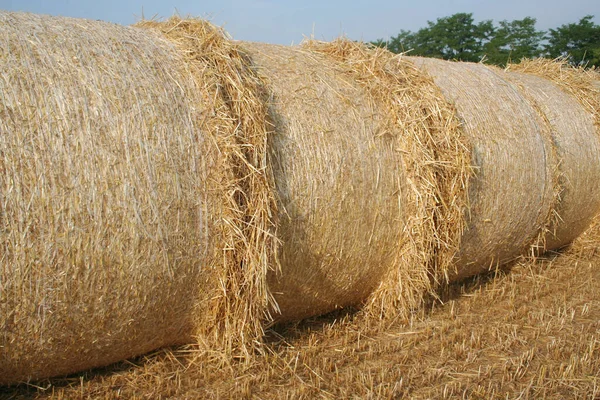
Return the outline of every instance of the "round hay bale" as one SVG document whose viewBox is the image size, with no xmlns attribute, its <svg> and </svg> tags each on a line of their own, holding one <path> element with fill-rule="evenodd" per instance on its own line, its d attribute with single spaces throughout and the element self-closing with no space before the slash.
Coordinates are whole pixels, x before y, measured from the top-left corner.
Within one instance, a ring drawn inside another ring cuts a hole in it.
<svg viewBox="0 0 600 400">
<path fill-rule="evenodd" d="M 394 134 L 397 148 L 403 155 L 403 167 L 409 189 L 404 201 L 405 213 L 402 229 L 405 234 L 403 242 L 398 245 L 399 259 L 367 301 L 363 309 L 370 320 L 384 321 L 388 319 L 409 318 L 415 308 L 422 305 L 424 296 L 435 293 L 440 283 L 446 282 L 455 255 L 458 250 L 465 223 L 464 212 L 468 205 L 468 182 L 472 173 L 469 151 L 454 110 L 446 101 L 433 80 L 409 62 L 383 49 L 340 38 L 330 43 L 310 40 L 302 43 L 302 48 L 324 55 L 335 63 L 339 71 L 359 85 L 370 97 L 379 109 L 384 111 L 384 124 Z"/>
<path fill-rule="evenodd" d="M 532 75 L 514 72 L 507 72 L 504 77 L 518 85 L 546 117 L 552 129 L 552 137 L 558 156 L 559 199 L 554 209 L 556 215 L 545 236 L 544 245 L 545 249 L 556 249 L 569 244 L 587 228 L 600 209 L 600 164 L 600 137 L 596 130 L 592 116 L 574 97 L 549 80 Z"/>
<path fill-rule="evenodd" d="M 0 278 L 0 383 L 59 375 L 118 361 L 163 346 L 192 341 L 193 307 L 201 291 L 201 273 L 208 255 L 207 172 L 214 153 L 198 128 L 202 111 L 196 87 L 180 56 L 167 43 L 138 30 L 105 23 L 34 15 L 1 13 L 0 18 L 0 94 L 0 190 L 1 194 L 0 241 L 2 248 Z"/>
<path fill-rule="evenodd" d="M 362 90 L 324 57 L 296 48 L 254 43 L 242 43 L 259 72 L 268 77 L 268 87 L 271 94 L 270 113 L 274 127 L 270 148 L 270 157 L 279 201 L 278 236 L 282 243 L 279 251 L 280 271 L 271 271 L 267 280 L 278 305 L 277 320 L 291 320 L 320 314 L 350 305 L 358 305 L 368 297 L 395 262 L 398 255 L 397 247 L 404 239 L 403 227 L 405 214 L 406 179 L 402 165 L 402 155 L 395 146 L 395 133 L 387 130 L 383 123 L 384 115 Z"/>
<path fill-rule="evenodd" d="M 475 167 L 475 175 L 470 185 L 470 206 L 467 217 L 467 225 L 455 263 L 455 273 L 451 280 L 461 279 L 494 268 L 515 258 L 524 253 L 545 226 L 552 209 L 554 199 L 552 145 L 544 122 L 515 86 L 503 79 L 491 69 L 481 64 L 451 62 L 435 59 L 406 57 L 432 76 L 450 103 L 455 106 L 465 134 L 470 142 L 472 162 Z"/>
<path fill-rule="evenodd" d="M 102 22 L 14 13 L 0 13 L 0 94 L 0 191 L 1 195 L 0 220 L 0 384 L 60 375 L 115 362 L 165 346 L 201 341 L 226 351 L 261 337 L 265 309 L 270 299 L 265 280 L 274 238 L 271 226 L 272 187 L 265 171 L 266 134 L 264 101 L 257 101 L 259 81 L 254 80 L 246 61 L 220 32 L 203 22 L 172 20 L 168 28 L 181 37 L 193 30 L 193 44 L 168 42 L 160 30 L 129 28 Z"/>
</svg>

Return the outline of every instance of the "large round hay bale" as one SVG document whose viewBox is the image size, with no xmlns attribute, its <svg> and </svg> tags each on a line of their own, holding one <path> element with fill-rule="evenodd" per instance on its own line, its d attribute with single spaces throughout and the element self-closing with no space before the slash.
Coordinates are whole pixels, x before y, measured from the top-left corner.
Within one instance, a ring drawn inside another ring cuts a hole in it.
<svg viewBox="0 0 600 400">
<path fill-rule="evenodd" d="M 209 245 L 207 219 L 207 170 L 214 154 L 198 127 L 203 110 L 196 86 L 178 53 L 167 43 L 137 30 L 105 23 L 23 14 L 1 13 L 0 18 L 0 94 L 0 190 L 1 194 L 0 241 L 2 256 L 0 263 L 0 383 L 63 374 L 124 359 L 162 346 L 192 341 L 193 331 L 192 310 L 201 291 L 201 279 Z"/>
<path fill-rule="evenodd" d="M 341 40 L 333 43 L 309 42 L 298 48 L 251 43 L 242 44 L 259 72 L 267 77 L 274 128 L 270 150 L 273 173 L 279 201 L 278 238 L 282 243 L 279 253 L 280 270 L 269 273 L 269 287 L 279 307 L 275 316 L 278 321 L 297 319 L 367 302 L 378 315 L 403 313 L 420 304 L 422 298 L 453 258 L 462 225 L 461 217 L 466 199 L 465 185 L 469 174 L 466 151 L 461 141 L 457 122 L 434 84 L 410 63 L 398 64 L 392 55 L 369 50 L 363 45 Z"/>
<path fill-rule="evenodd" d="M 192 38 L 202 57 L 193 49 L 180 50 L 178 43 L 166 40 L 161 32 L 131 28 L 101 22 L 15 13 L 0 13 L 0 94 L 0 190 L 1 194 L 0 223 L 0 384 L 59 375 L 111 363 L 165 346 L 200 341 L 230 348 L 262 336 L 262 317 L 269 299 L 265 283 L 272 237 L 269 218 L 272 192 L 263 164 L 266 152 L 265 105 L 257 99 L 245 62 L 219 31 L 200 21 L 171 21 L 170 30 Z M 255 105 L 233 104 L 239 96 Z"/>
<path fill-rule="evenodd" d="M 472 172 L 468 147 L 452 106 L 446 102 L 441 92 L 432 79 L 409 62 L 383 49 L 341 38 L 331 42 L 308 40 L 302 43 L 302 48 L 316 54 L 323 55 L 335 64 L 337 70 L 345 77 L 358 85 L 383 114 L 384 127 L 394 135 L 396 149 L 404 155 L 402 167 L 409 188 L 404 199 L 405 214 L 400 228 L 404 235 L 397 248 L 399 256 L 393 268 L 381 278 L 379 286 L 364 303 L 363 310 L 375 320 L 409 318 L 415 307 L 421 306 L 425 296 L 434 292 L 441 283 L 445 282 L 457 251 L 465 224 L 464 211 L 468 205 L 468 183 Z"/>
<path fill-rule="evenodd" d="M 470 186 L 470 207 L 467 213 L 467 225 L 455 263 L 456 270 L 452 280 L 469 276 L 498 266 L 511 260 L 524 253 L 547 223 L 554 201 L 553 150 L 547 126 L 534 109 L 520 93 L 518 88 L 501 77 L 493 70 L 481 64 L 448 62 L 444 60 L 407 57 L 431 76 L 447 98 L 455 107 L 464 131 L 470 142 L 475 175 Z"/>
<path fill-rule="evenodd" d="M 361 89 L 325 58 L 297 48 L 254 43 L 242 44 L 261 74 L 267 76 L 270 93 L 271 115 L 274 128 L 270 149 L 270 155 L 280 207 L 278 237 L 282 243 L 280 250 L 280 270 L 269 274 L 269 287 L 279 306 L 277 320 L 287 320 L 316 315 L 349 305 L 357 305 L 371 293 L 394 263 L 398 253 L 395 249 L 403 242 L 404 200 L 406 185 L 401 154 L 395 149 L 395 132 L 386 132 L 383 125 L 384 115 Z"/>
<path fill-rule="evenodd" d="M 549 80 L 532 75 L 514 72 L 504 73 L 505 78 L 517 84 L 522 90 L 524 95 L 530 99 L 545 117 L 552 129 L 552 137 L 558 157 L 557 171 L 559 188 L 558 201 L 554 209 L 556 214 L 548 227 L 548 231 L 545 236 L 544 245 L 545 249 L 556 249 L 569 244 L 587 228 L 600 209 L 600 159 L 600 136 L 596 130 L 592 116 L 574 97 Z"/>
</svg>

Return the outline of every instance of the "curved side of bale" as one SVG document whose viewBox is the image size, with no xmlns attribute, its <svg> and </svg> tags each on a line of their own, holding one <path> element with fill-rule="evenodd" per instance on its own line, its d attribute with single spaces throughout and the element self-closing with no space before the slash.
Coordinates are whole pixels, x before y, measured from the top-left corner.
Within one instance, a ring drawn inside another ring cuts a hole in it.
<svg viewBox="0 0 600 400">
<path fill-rule="evenodd" d="M 460 279 L 495 267 L 511 260 L 525 252 L 547 223 L 553 203 L 553 164 L 549 132 L 543 132 L 546 127 L 535 111 L 519 93 L 518 89 L 500 77 L 492 70 L 480 64 L 460 63 L 431 59 L 407 57 L 414 63 L 431 75 L 446 97 L 456 108 L 465 134 L 471 141 L 471 155 L 476 174 L 470 185 L 470 211 L 467 217 L 468 223 L 456 262 L 456 275 L 450 279 Z"/>
<path fill-rule="evenodd" d="M 550 81 L 557 85 L 564 92 L 575 98 L 587 113 L 587 117 L 579 113 L 577 117 L 580 118 L 579 122 L 586 125 L 590 114 L 595 127 L 596 135 L 600 135 L 600 86 L 598 82 L 598 75 L 596 71 L 573 67 L 564 60 L 551 60 L 538 58 L 533 60 L 525 60 L 518 64 L 509 65 L 508 70 L 536 76 Z M 557 235 L 550 244 L 555 248 L 566 245 L 569 241 L 569 237 L 574 238 L 586 223 L 585 220 L 590 216 L 598 211 L 594 204 L 593 199 L 589 199 L 585 209 L 581 209 L 582 215 L 581 220 L 575 216 L 574 225 L 570 233 L 565 232 L 562 238 Z M 581 165 L 573 168 L 587 168 L 586 173 L 593 176 L 579 177 L 579 180 L 586 179 L 593 181 L 596 173 L 596 165 L 598 161 L 592 157 L 584 156 L 590 149 L 586 149 L 582 156 L 590 163 L 585 167 Z M 597 146 L 597 141 L 589 137 L 589 125 L 584 136 L 591 141 L 587 144 L 593 147 Z M 597 185 L 593 184 L 583 190 L 589 193 L 594 192 Z M 572 143 L 571 145 L 583 148 L 587 145 Z M 564 155 L 568 158 L 577 159 L 577 155 Z M 564 229 L 569 229 L 565 221 Z M 571 127 L 566 131 L 574 131 Z M 567 181 L 566 186 L 571 185 Z M 563 108 L 558 106 L 557 110 Z M 582 197 L 580 201 L 585 201 Z"/>
<path fill-rule="evenodd" d="M 0 94 L 0 249 L 0 384 L 65 374 L 118 361 L 163 346 L 193 341 L 195 303 L 208 292 L 203 273 L 211 245 L 209 211 L 211 184 L 207 171 L 213 169 L 218 153 L 203 133 L 204 114 L 212 112 L 209 100 L 206 104 L 184 61 L 169 43 L 135 29 L 100 22 L 14 13 L 0 13 Z"/>
<path fill-rule="evenodd" d="M 403 165 L 396 167 L 404 169 L 409 189 L 404 196 L 404 218 L 399 227 L 405 235 L 397 246 L 399 253 L 395 265 L 390 269 L 368 301 L 367 314 L 375 315 L 379 319 L 408 317 L 410 311 L 422 304 L 423 296 L 433 293 L 438 284 L 446 281 L 459 247 L 465 224 L 464 214 L 468 206 L 468 183 L 472 174 L 470 162 L 469 146 L 459 126 L 455 111 L 446 101 L 433 80 L 409 62 L 384 49 L 374 48 L 345 39 L 339 39 L 329 43 L 311 40 L 303 43 L 303 48 L 325 55 L 335 62 L 341 72 L 358 83 L 363 88 L 377 108 L 382 109 L 385 126 L 393 134 L 397 149 L 403 154 Z"/>
<path fill-rule="evenodd" d="M 546 249 L 555 249 L 567 245 L 584 231 L 588 227 L 600 208 L 600 138 L 595 129 L 592 115 L 583 108 L 573 96 L 562 90 L 556 84 L 536 76 L 513 72 L 505 73 L 506 78 L 519 85 L 527 96 L 531 97 L 537 106 L 546 116 L 552 128 L 552 137 L 559 157 L 558 170 L 560 184 L 559 201 L 555 208 L 557 216 L 549 227 L 544 240 Z"/>
<path fill-rule="evenodd" d="M 278 269 L 278 242 L 275 231 L 276 205 L 274 179 L 267 155 L 268 138 L 272 129 L 267 101 L 264 78 L 255 72 L 251 61 L 238 44 L 229 39 L 224 31 L 203 20 L 174 17 L 164 22 L 144 21 L 135 25 L 140 28 L 153 30 L 173 43 L 184 56 L 197 84 L 205 95 L 204 102 L 210 100 L 211 108 L 203 127 L 218 149 L 219 162 L 210 172 L 211 188 L 214 195 L 211 211 L 216 226 L 213 234 L 216 245 L 215 254 L 210 263 L 210 287 L 217 287 L 216 292 L 199 304 L 196 311 L 197 325 L 196 337 L 201 344 L 205 344 L 208 350 L 224 353 L 229 360 L 231 356 L 248 358 L 264 334 L 264 324 L 272 322 L 270 311 L 275 304 L 267 283 L 268 271 Z"/>
<path fill-rule="evenodd" d="M 324 57 L 298 48 L 243 42 L 243 47 L 250 55 L 259 72 L 269 77 L 271 114 L 275 127 L 269 150 L 279 201 L 278 236 L 283 243 L 279 253 L 281 270 L 269 273 L 269 286 L 279 306 L 277 320 L 286 321 L 321 314 L 338 308 L 361 304 L 377 286 L 397 257 L 396 247 L 406 235 L 398 226 L 403 224 L 405 194 L 408 189 L 402 165 L 402 154 L 396 149 L 395 136 L 384 123 L 385 116 L 353 80 L 349 79 Z"/>
</svg>

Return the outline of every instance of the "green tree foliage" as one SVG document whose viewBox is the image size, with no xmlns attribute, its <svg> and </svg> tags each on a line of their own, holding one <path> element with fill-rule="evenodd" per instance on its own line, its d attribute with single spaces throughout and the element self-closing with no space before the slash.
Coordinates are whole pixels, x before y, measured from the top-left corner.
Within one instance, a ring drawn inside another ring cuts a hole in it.
<svg viewBox="0 0 600 400">
<path fill-rule="evenodd" d="M 476 24 L 471 13 L 458 13 L 448 17 L 440 18 L 435 22 L 428 21 L 428 26 L 414 33 L 402 29 L 399 34 L 386 42 L 381 40 L 372 43 L 380 47 L 386 45 L 390 51 L 398 53 L 407 52 L 413 55 L 468 61 L 479 61 L 482 54 L 483 45 L 488 42 L 494 31 L 492 21 L 484 21 Z"/>
<path fill-rule="evenodd" d="M 550 29 L 548 35 L 543 31 L 536 30 L 536 19 L 531 17 L 512 21 L 503 20 L 496 25 L 489 19 L 476 24 L 471 13 L 458 13 L 448 17 L 439 18 L 434 22 L 428 21 L 427 26 L 415 32 L 404 30 L 387 41 L 381 39 L 371 43 L 377 46 L 386 47 L 391 51 L 397 53 L 407 52 L 411 55 L 433 57 L 446 59 L 477 62 L 483 60 L 488 63 L 504 66 L 510 61 L 517 62 L 524 58 L 533 58 L 541 56 L 554 57 L 567 57 L 575 65 L 600 66 L 600 27 L 592 22 L 593 16 L 586 16 L 576 24 L 563 25 L 556 29 Z"/>
<path fill-rule="evenodd" d="M 563 25 L 555 29 L 550 29 L 547 39 L 548 43 L 545 48 L 549 56 L 554 58 L 559 57 L 567 57 L 571 63 L 576 65 L 595 66 L 600 66 L 600 25 L 595 24 L 592 20 L 594 16 L 588 15 L 581 19 L 578 23 L 574 23 Z"/>
<path fill-rule="evenodd" d="M 488 41 L 490 36 L 493 32 L 493 26 L 491 21 L 485 21 L 475 24 L 472 14 L 462 13 L 458 13 L 449 17 L 439 18 L 436 23 L 428 22 L 428 27 L 420 30 L 417 34 L 418 39 L 416 44 L 420 46 L 416 48 L 414 54 L 419 55 L 448 59 L 452 59 L 464 61 L 479 61 L 483 44 Z"/>
<path fill-rule="evenodd" d="M 499 27 L 495 29 L 494 35 L 484 46 L 484 52 L 488 63 L 505 66 L 509 61 L 518 61 L 524 58 L 535 58 L 541 55 L 542 48 L 541 43 L 545 35 L 544 31 L 539 31 L 535 29 L 536 19 L 529 17 L 520 20 L 516 20 L 509 22 L 505 20 L 499 22 Z"/>
</svg>

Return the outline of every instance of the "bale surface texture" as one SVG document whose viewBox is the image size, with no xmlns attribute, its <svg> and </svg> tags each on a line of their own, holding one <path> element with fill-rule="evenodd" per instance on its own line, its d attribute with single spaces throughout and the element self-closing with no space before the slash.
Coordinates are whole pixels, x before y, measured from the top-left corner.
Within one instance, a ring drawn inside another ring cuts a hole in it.
<svg viewBox="0 0 600 400">
<path fill-rule="evenodd" d="M 600 152 L 600 137 L 594 125 L 593 116 L 571 95 L 554 83 L 546 79 L 532 75 L 508 71 L 504 76 L 522 88 L 524 94 L 532 100 L 546 117 L 551 127 L 552 138 L 558 158 L 556 174 L 559 181 L 558 201 L 554 208 L 555 215 L 545 235 L 544 249 L 554 249 L 562 247 L 570 243 L 588 227 L 600 208 Z"/>
<path fill-rule="evenodd" d="M 455 263 L 455 274 L 451 279 L 459 279 L 485 271 L 507 262 L 524 253 L 544 227 L 550 214 L 554 196 L 552 146 L 546 124 L 514 85 L 503 79 L 491 69 L 479 64 L 449 62 L 435 59 L 408 57 L 417 65 L 431 75 L 450 103 L 455 106 L 465 134 L 471 142 L 471 158 L 476 172 L 470 186 L 470 208 L 466 211 L 467 225 Z"/>
<path fill-rule="evenodd" d="M 204 115 L 213 111 L 209 103 L 205 109 L 199 107 L 204 101 L 182 58 L 170 43 L 154 35 L 139 30 L 101 22 L 20 14 L 0 14 L 0 200 L 0 384 L 64 374 L 125 359 L 164 346 L 191 342 L 195 333 L 193 312 L 203 291 L 203 272 L 209 252 L 208 173 L 217 155 L 213 145 L 202 134 Z"/>
</svg>

